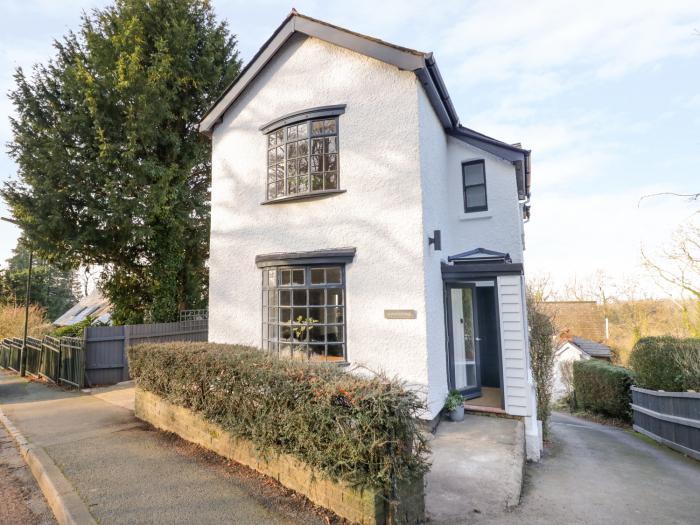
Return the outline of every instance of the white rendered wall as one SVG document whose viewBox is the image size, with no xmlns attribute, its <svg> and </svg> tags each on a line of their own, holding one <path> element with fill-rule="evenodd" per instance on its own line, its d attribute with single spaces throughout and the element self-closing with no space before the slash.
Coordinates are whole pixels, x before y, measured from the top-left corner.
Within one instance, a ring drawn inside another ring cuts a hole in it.
<svg viewBox="0 0 700 525">
<path fill-rule="evenodd" d="M 451 174 L 447 164 L 448 140 L 443 128 L 423 90 L 419 94 L 420 140 L 421 170 L 423 175 L 421 182 L 423 209 L 423 226 L 424 230 L 422 247 L 424 255 L 426 328 L 427 336 L 427 362 L 429 382 L 428 407 L 432 417 L 436 416 L 442 408 L 448 391 L 445 320 L 446 318 L 443 293 L 443 283 L 441 271 L 441 261 L 446 259 L 447 255 L 454 253 L 454 239 L 450 232 L 450 200 L 448 180 Z M 428 245 L 428 239 L 437 229 L 441 230 L 442 242 L 442 251 L 437 251 Z"/>
<path fill-rule="evenodd" d="M 523 228 L 521 210 L 518 202 L 515 169 L 511 163 L 446 135 L 425 94 L 421 89 L 419 96 L 420 136 L 424 241 L 425 302 L 427 329 L 429 391 L 428 401 L 431 414 L 436 415 L 442 407 L 448 390 L 447 377 L 445 319 L 441 261 L 446 261 L 448 256 L 479 247 L 510 253 L 514 262 L 523 262 Z M 466 214 L 463 209 L 462 176 L 462 163 L 473 160 L 485 160 L 488 211 Z M 510 371 L 505 369 L 506 365 L 515 366 L 515 358 L 520 374 L 511 383 L 512 398 L 505 389 L 506 412 L 516 415 L 525 415 L 527 411 L 527 375 L 527 338 L 523 335 L 519 340 L 516 357 L 511 348 L 509 360 L 503 362 L 505 379 Z M 432 236 L 434 230 L 441 230 L 442 248 L 439 252 L 428 246 L 428 237 Z M 505 308 L 520 308 L 519 313 L 524 313 L 524 305 Z M 524 296 L 519 290 L 517 300 L 523 302 Z"/>
<path fill-rule="evenodd" d="M 313 38 L 296 36 L 283 48 L 227 113 L 214 132 L 213 141 L 209 340 L 213 342 L 239 343 L 257 346 L 261 345 L 261 273 L 254 263 L 257 254 L 353 247 L 358 250 L 354 261 L 346 266 L 346 292 L 347 354 L 349 362 L 389 373 L 427 390 L 426 338 L 421 211 L 420 163 L 418 141 L 418 92 L 421 88 L 414 74 Z M 264 198 L 266 171 L 266 140 L 258 128 L 267 122 L 294 111 L 333 104 L 347 104 L 346 112 L 339 117 L 339 181 L 346 193 L 318 200 L 259 205 Z M 385 320 L 384 309 L 416 309 L 417 320 Z"/>
<path fill-rule="evenodd" d="M 447 178 L 449 201 L 449 242 L 447 255 L 451 255 L 470 249 L 480 247 L 509 253 L 514 263 L 523 263 L 523 228 L 521 208 L 518 199 L 516 175 L 513 164 L 469 145 L 450 136 L 447 140 Z M 464 205 L 462 187 L 461 163 L 474 160 L 485 160 L 485 168 L 488 211 L 464 213 Z"/>
</svg>

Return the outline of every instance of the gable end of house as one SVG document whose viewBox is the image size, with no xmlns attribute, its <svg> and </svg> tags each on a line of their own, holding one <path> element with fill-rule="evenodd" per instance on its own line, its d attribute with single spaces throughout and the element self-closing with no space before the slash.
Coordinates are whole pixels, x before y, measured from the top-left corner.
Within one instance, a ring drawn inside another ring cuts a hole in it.
<svg viewBox="0 0 700 525">
<path fill-rule="evenodd" d="M 484 135 L 461 125 L 433 54 L 399 46 L 306 16 L 293 10 L 204 115 L 199 124 L 199 131 L 209 136 L 228 110 L 274 56 L 295 33 L 313 37 L 395 66 L 401 70 L 412 71 L 417 77 L 426 94 L 435 113 L 447 134 L 453 137 L 514 164 L 519 175 L 520 196 L 522 200 L 528 199 L 530 194 L 530 151 Z"/>
</svg>

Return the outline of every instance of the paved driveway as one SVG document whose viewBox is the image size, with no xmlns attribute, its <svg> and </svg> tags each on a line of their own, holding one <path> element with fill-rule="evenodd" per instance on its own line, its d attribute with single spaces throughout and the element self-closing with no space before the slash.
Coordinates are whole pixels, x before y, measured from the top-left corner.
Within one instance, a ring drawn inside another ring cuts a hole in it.
<svg viewBox="0 0 700 525">
<path fill-rule="evenodd" d="M 565 414 L 553 414 L 551 426 L 553 445 L 541 463 L 529 466 L 521 505 L 511 513 L 496 515 L 483 511 L 464 518 L 464 523 L 517 524 L 658 524 L 700 524 L 700 463 L 624 430 L 596 424 Z"/>
</svg>

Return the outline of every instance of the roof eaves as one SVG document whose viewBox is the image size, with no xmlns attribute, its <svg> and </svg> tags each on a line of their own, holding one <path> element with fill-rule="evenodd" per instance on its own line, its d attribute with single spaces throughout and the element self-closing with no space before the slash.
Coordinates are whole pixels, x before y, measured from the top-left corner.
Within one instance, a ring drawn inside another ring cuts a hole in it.
<svg viewBox="0 0 700 525">
<path fill-rule="evenodd" d="M 459 118 L 450 97 L 432 52 L 426 58 L 425 63 L 436 90 L 447 113 L 450 121 L 449 129 L 458 129 L 460 126 Z"/>
<path fill-rule="evenodd" d="M 459 125 L 455 131 L 455 135 L 462 136 L 494 145 L 523 155 L 530 154 L 530 150 L 529 150 L 515 146 L 486 135 L 461 125 Z"/>
<path fill-rule="evenodd" d="M 210 136 L 213 128 L 223 114 L 237 97 L 238 93 L 234 96 L 230 96 L 234 88 L 243 80 L 245 85 L 256 76 L 259 71 L 264 67 L 274 54 L 279 47 L 293 34 L 293 18 L 297 16 L 296 11 L 292 10 L 289 14 L 257 52 L 208 109 L 200 120 L 198 127 L 200 132 Z M 223 109 L 220 107 L 226 99 L 229 99 Z M 272 44 L 274 44 L 272 51 L 268 54 L 269 49 Z M 259 63 L 261 59 L 265 62 Z"/>
<path fill-rule="evenodd" d="M 397 45 L 375 37 L 373 37 L 338 26 L 319 19 L 314 18 L 297 12 L 293 10 L 290 16 L 296 16 L 300 21 L 303 20 L 328 27 L 330 29 L 339 31 L 387 47 L 392 48 L 403 53 L 411 54 L 423 58 L 427 57 L 430 53 L 425 52 Z M 303 24 L 299 28 L 304 29 Z"/>
<path fill-rule="evenodd" d="M 257 75 L 286 41 L 296 32 L 321 39 L 387 63 L 393 64 L 400 69 L 416 72 L 426 68 L 426 58 L 428 54 L 415 50 L 399 46 L 336 26 L 292 11 L 251 60 L 203 116 L 199 124 L 200 132 L 210 135 L 214 127 L 226 111 L 245 88 Z"/>
</svg>

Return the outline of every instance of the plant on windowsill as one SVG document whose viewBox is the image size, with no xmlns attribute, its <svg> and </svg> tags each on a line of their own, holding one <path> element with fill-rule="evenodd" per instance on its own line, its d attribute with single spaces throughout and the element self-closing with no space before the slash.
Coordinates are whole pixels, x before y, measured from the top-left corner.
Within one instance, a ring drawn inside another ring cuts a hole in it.
<svg viewBox="0 0 700 525">
<path fill-rule="evenodd" d="M 295 324 L 292 330 L 297 341 L 309 342 L 308 341 L 311 331 L 314 327 L 314 325 L 320 321 L 310 317 L 305 318 L 302 316 L 298 316 L 295 321 Z M 305 345 L 294 345 L 294 352 L 305 350 Z"/>
<path fill-rule="evenodd" d="M 450 420 L 456 422 L 464 420 L 464 398 L 458 390 L 452 390 L 446 398 L 444 407 L 448 414 Z"/>
</svg>

